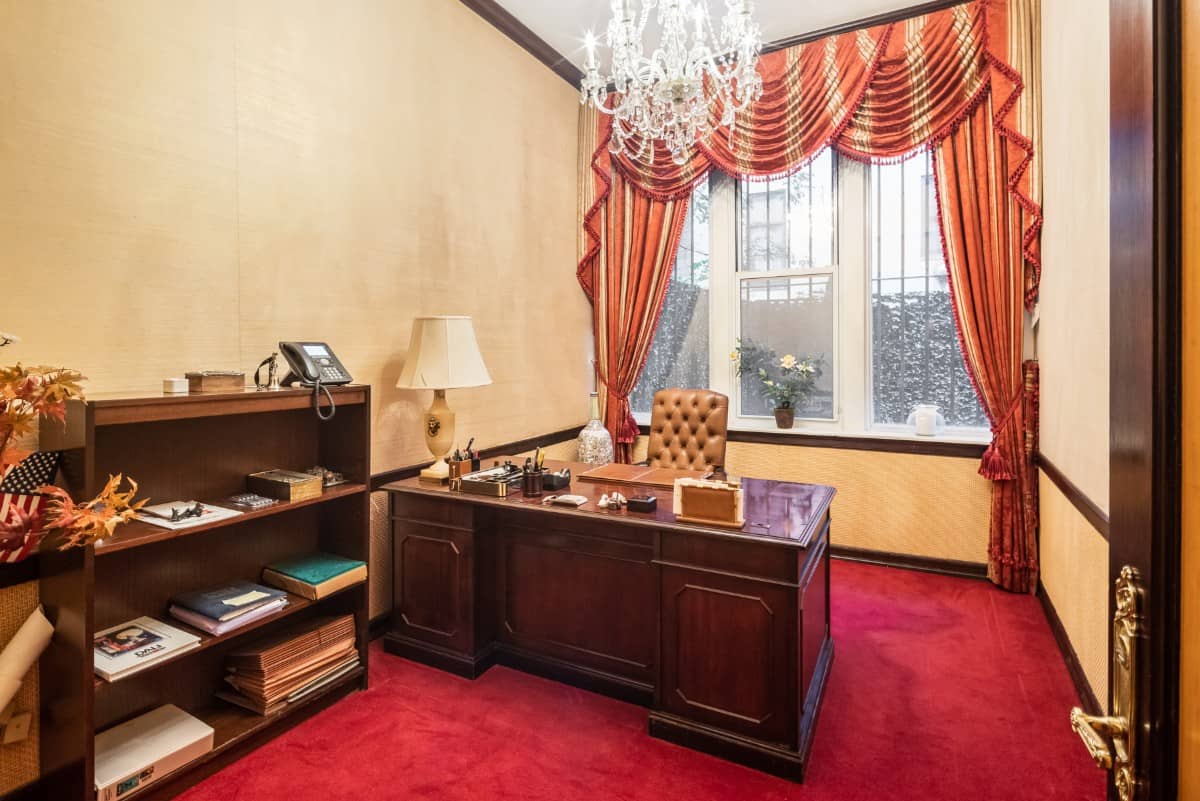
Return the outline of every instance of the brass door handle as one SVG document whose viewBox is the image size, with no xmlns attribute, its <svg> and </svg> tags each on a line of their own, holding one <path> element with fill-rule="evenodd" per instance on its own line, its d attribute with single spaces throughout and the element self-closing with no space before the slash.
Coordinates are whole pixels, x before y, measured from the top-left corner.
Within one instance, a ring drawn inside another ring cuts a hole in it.
<svg viewBox="0 0 1200 801">
<path fill-rule="evenodd" d="M 1113 750 L 1124 753 L 1124 741 L 1128 734 L 1128 724 L 1123 718 L 1087 715 L 1080 707 L 1074 707 L 1069 714 L 1072 727 L 1081 739 L 1098 766 L 1105 770 L 1111 770 L 1113 766 Z M 1113 742 L 1113 749 L 1108 742 L 1110 738 Z"/>
<path fill-rule="evenodd" d="M 1070 711 L 1071 726 L 1080 737 L 1096 764 L 1102 769 L 1112 772 L 1116 796 L 1121 801 L 1142 801 L 1145 786 L 1138 772 L 1136 734 L 1140 726 L 1137 703 L 1137 673 L 1140 666 L 1139 643 L 1146 636 L 1142 611 L 1144 591 L 1138 571 L 1129 565 L 1121 569 L 1115 584 L 1115 609 L 1112 628 L 1112 679 L 1110 689 L 1111 716 L 1091 716 L 1077 706 Z"/>
</svg>

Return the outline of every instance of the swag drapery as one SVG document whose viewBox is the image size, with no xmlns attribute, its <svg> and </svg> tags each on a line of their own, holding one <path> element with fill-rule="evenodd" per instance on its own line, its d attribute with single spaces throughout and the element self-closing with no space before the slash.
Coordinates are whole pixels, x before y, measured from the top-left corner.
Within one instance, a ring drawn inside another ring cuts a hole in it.
<svg viewBox="0 0 1200 801">
<path fill-rule="evenodd" d="M 751 180 L 800 169 L 827 146 L 852 159 L 878 163 L 903 159 L 924 148 L 932 152 L 939 214 L 957 327 L 967 368 L 991 424 L 992 438 L 979 472 L 993 482 L 988 571 L 993 582 L 1013 591 L 1033 592 L 1037 582 L 1037 497 L 1030 441 L 1035 421 L 1029 399 L 1036 394 L 1036 369 L 1026 370 L 1023 354 L 1024 310 L 1036 301 L 1040 270 L 1040 174 L 1033 135 L 1039 130 L 1037 97 L 1024 83 L 1038 80 L 1035 0 L 977 0 L 904 21 L 824 38 L 764 55 L 758 65 L 765 87 L 761 98 L 678 166 L 659 145 L 652 165 L 607 152 L 610 117 L 587 111 L 581 119 L 581 256 L 577 278 L 593 303 L 597 367 L 604 418 L 626 460 L 637 434 L 628 398 L 641 372 L 659 319 L 691 188 L 713 169 Z"/>
</svg>

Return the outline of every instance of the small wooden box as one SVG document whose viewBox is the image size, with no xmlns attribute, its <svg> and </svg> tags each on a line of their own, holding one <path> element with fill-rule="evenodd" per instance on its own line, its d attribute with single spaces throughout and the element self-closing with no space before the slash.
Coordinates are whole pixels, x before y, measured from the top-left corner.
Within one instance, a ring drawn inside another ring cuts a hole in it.
<svg viewBox="0 0 1200 801">
<path fill-rule="evenodd" d="M 685 522 L 690 522 L 741 529 L 744 525 L 742 489 L 739 485 L 724 482 L 689 479 L 682 479 L 675 482 L 674 511 L 678 520 Z"/>
<path fill-rule="evenodd" d="M 299 501 L 320 496 L 324 490 L 322 476 L 277 469 L 248 474 L 246 478 L 246 487 L 248 491 L 284 501 Z"/>
<path fill-rule="evenodd" d="M 199 372 L 189 372 L 185 374 L 188 381 L 188 393 L 210 393 L 239 391 L 245 388 L 245 373 L 240 371 L 201 371 Z"/>
</svg>

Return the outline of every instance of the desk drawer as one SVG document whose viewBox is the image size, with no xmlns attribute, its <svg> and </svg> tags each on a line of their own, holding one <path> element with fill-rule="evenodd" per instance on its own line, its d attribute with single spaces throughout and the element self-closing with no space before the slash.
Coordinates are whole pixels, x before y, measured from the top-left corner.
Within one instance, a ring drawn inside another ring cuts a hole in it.
<svg viewBox="0 0 1200 801">
<path fill-rule="evenodd" d="M 806 552 L 784 545 L 773 545 L 695 534 L 686 534 L 675 532 L 663 532 L 661 536 L 660 558 L 664 563 L 737 574 L 780 582 L 793 583 L 797 581 L 799 565 Z"/>
<path fill-rule="evenodd" d="M 470 504 L 463 503 L 453 496 L 445 500 L 392 492 L 391 497 L 391 516 L 396 519 L 403 519 L 421 522 L 426 522 L 468 530 L 473 529 L 475 508 Z"/>
</svg>

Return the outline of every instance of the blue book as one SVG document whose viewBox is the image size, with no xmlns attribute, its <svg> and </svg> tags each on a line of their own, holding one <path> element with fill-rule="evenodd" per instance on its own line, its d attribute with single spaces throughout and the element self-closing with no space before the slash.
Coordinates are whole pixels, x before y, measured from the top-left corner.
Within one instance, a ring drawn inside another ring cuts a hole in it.
<svg viewBox="0 0 1200 801">
<path fill-rule="evenodd" d="M 367 580 L 367 568 L 365 562 L 325 553 L 316 553 L 271 564 L 264 569 L 263 581 L 274 586 L 281 587 L 293 593 L 312 600 L 317 600 L 351 585 Z"/>
<path fill-rule="evenodd" d="M 172 604 L 208 618 L 215 621 L 227 621 L 252 611 L 264 605 L 286 596 L 286 591 L 250 582 L 237 582 L 217 588 L 180 594 L 171 599 Z"/>
</svg>

